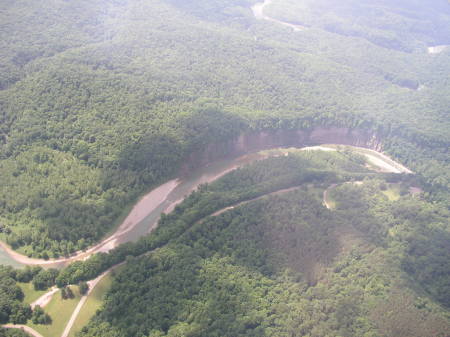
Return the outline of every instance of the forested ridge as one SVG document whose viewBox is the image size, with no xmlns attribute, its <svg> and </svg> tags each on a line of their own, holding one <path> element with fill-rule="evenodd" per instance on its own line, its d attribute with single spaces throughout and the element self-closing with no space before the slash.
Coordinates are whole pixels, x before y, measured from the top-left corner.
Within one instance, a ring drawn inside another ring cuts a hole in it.
<svg viewBox="0 0 450 337">
<path fill-rule="evenodd" d="M 408 190 L 413 178 L 371 173 L 361 166 L 361 159 L 326 153 L 301 154 L 262 161 L 228 175 L 192 194 L 173 213 L 162 218 L 152 242 L 164 231 L 184 227 L 186 231 L 172 234 L 164 246 L 144 256 L 128 258 L 126 268 L 117 275 L 100 311 L 81 336 L 265 336 L 427 336 L 431 330 L 435 336 L 446 336 L 450 325 L 448 311 L 448 250 L 445 245 L 448 228 L 448 210 L 411 195 Z M 293 191 L 256 200 L 212 217 L 202 218 L 203 213 L 212 214 L 220 203 L 241 190 L 260 189 L 266 185 L 266 177 L 271 177 L 270 185 L 280 188 L 298 172 L 307 179 L 298 180 L 299 188 Z M 345 179 L 363 180 L 362 184 L 342 184 L 332 191 L 337 208 L 328 211 L 322 204 L 322 192 L 327 184 Z M 319 170 L 337 173 L 326 179 L 316 180 L 308 171 Z M 402 193 L 390 200 L 383 192 L 400 186 Z M 59 276 L 76 274 L 78 269 L 74 266 Z M 431 241 L 435 241 L 432 251 L 423 256 Z M 424 228 L 422 218 L 427 217 L 432 221 Z M 442 244 L 435 238 L 440 235 Z M 415 215 L 408 211 L 415 208 Z"/>
<path fill-rule="evenodd" d="M 251 8 L 258 0 L 36 0 L 5 0 L 0 5 L 0 239 L 22 254 L 45 259 L 66 256 L 93 245 L 116 227 L 132 204 L 148 190 L 179 175 L 181 167 L 194 167 L 200 163 L 187 162 L 213 144 L 225 144 L 240 135 L 338 127 L 375 135 L 383 150 L 415 172 L 411 175 L 382 174 L 367 169 L 364 158 L 342 150 L 336 153 L 304 152 L 265 160 L 234 171 L 192 193 L 169 214 L 163 214 L 153 233 L 57 271 L 31 267 L 22 270 L 0 267 L 0 323 L 52 322 L 41 309 L 32 311 L 24 299 L 24 282 L 40 292 L 56 284 L 66 293 L 68 284 L 81 285 L 124 260 L 127 266 L 116 275 L 102 307 L 79 336 L 147 337 L 166 336 L 264 336 L 447 337 L 450 330 L 449 230 L 450 206 L 450 83 L 447 76 L 450 71 L 450 4 L 446 1 L 388 1 L 274 0 L 263 12 L 276 19 L 306 27 L 300 33 L 275 22 L 255 19 Z M 327 188 L 334 207 L 323 207 L 323 193 Z M 22 336 L 20 331 L 0 329 L 0 335 Z M 438 53 L 429 53 L 428 46 L 445 45 Z M 216 216 L 210 215 L 232 206 L 236 206 Z"/>
<path fill-rule="evenodd" d="M 247 130 L 309 128 L 319 125 L 339 125 L 364 128 L 381 133 L 387 149 L 425 177 L 431 185 L 448 187 L 448 84 L 441 74 L 450 68 L 446 55 L 429 56 L 415 44 L 412 52 L 405 53 L 384 48 L 364 40 L 313 28 L 299 34 L 291 34 L 287 29 L 255 20 L 249 10 L 254 1 L 225 2 L 221 1 L 99 1 L 64 2 L 45 2 L 9 1 L 2 3 L 3 27 L 2 32 L 2 89 L 0 93 L 1 125 L 1 181 L 7 181 L 0 190 L 1 228 L 2 236 L 13 248 L 32 256 L 45 258 L 65 255 L 93 244 L 112 228 L 124 209 L 146 190 L 174 175 L 183 159 L 212 141 L 221 142 Z M 396 85 L 403 80 L 423 84 L 427 88 L 419 91 Z M 443 43 L 431 28 L 426 33 L 437 43 Z M 433 40 L 414 36 L 422 45 Z M 14 20 L 20 14 L 21 21 Z"/>
</svg>

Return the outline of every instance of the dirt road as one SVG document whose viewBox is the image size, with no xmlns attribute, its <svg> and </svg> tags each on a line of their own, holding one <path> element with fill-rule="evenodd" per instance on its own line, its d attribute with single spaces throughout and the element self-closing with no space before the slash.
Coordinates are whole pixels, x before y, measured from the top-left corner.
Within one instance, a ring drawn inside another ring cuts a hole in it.
<svg viewBox="0 0 450 337">
<path fill-rule="evenodd" d="M 18 329 L 22 330 L 35 337 L 43 337 L 43 336 L 33 329 L 25 325 L 19 325 L 7 324 L 2 326 L 4 327 L 2 328 L 14 329 Z"/>
<path fill-rule="evenodd" d="M 260 19 L 279 24 L 291 28 L 295 31 L 302 31 L 306 29 L 304 26 L 287 22 L 276 19 L 264 14 L 264 8 L 273 3 L 273 0 L 265 0 L 264 2 L 258 3 L 257 3 L 251 7 L 251 8 L 256 19 Z"/>
<path fill-rule="evenodd" d="M 54 286 L 46 293 L 40 297 L 30 305 L 33 310 L 36 307 L 34 306 L 39 306 L 42 308 L 46 306 L 50 301 L 55 293 L 60 289 L 55 286 Z"/>
</svg>

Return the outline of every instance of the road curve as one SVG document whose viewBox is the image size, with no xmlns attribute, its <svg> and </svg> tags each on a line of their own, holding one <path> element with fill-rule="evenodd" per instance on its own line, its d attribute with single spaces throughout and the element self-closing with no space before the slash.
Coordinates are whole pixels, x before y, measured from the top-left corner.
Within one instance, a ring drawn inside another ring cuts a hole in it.
<svg viewBox="0 0 450 337">
<path fill-rule="evenodd" d="M 3 328 L 12 329 L 18 329 L 22 330 L 35 337 L 43 337 L 42 335 L 33 329 L 25 325 L 19 325 L 7 324 L 2 326 Z"/>
<path fill-rule="evenodd" d="M 370 164 L 377 168 L 381 172 L 401 174 L 401 173 L 412 174 L 413 172 L 404 166 L 385 155 L 379 152 L 371 150 L 365 149 L 361 152 L 366 158 Z M 323 205 L 328 209 L 332 209 L 331 203 L 329 200 L 329 192 L 334 188 L 338 186 L 337 184 L 333 184 L 323 191 Z M 318 147 L 306 148 L 304 149 L 312 149 L 310 150 L 320 149 L 328 151 L 334 149 L 321 146 L 316 146 Z M 359 185 L 364 182 L 359 181 L 354 182 L 346 182 L 343 184 L 353 183 Z"/>
<path fill-rule="evenodd" d="M 264 8 L 273 3 L 273 0 L 266 0 L 263 2 L 257 3 L 251 7 L 253 13 L 256 19 L 260 19 L 279 24 L 291 28 L 295 31 L 303 31 L 307 28 L 304 26 L 287 22 L 276 19 L 264 14 Z"/>
<path fill-rule="evenodd" d="M 77 306 L 71 316 L 67 324 L 61 337 L 68 337 L 69 334 L 83 306 L 87 300 L 89 295 L 94 289 L 101 279 L 107 275 L 111 270 L 116 268 L 124 264 L 125 262 L 119 264 L 112 267 L 99 276 L 95 280 L 88 281 L 89 287 L 88 293 L 81 298 Z M 296 190 L 303 186 L 296 186 L 289 188 L 283 189 L 265 194 L 261 196 L 248 200 L 243 201 L 231 206 L 222 209 L 212 214 L 207 216 L 199 221 L 201 223 L 207 218 L 211 216 L 217 216 L 229 210 L 261 199 L 269 196 L 278 195 Z M 143 255 L 148 254 L 144 253 Z"/>
<path fill-rule="evenodd" d="M 331 202 L 329 200 L 329 191 L 335 187 L 337 186 L 337 184 L 333 184 L 331 185 L 323 191 L 323 205 L 328 209 L 332 209 Z"/>
</svg>

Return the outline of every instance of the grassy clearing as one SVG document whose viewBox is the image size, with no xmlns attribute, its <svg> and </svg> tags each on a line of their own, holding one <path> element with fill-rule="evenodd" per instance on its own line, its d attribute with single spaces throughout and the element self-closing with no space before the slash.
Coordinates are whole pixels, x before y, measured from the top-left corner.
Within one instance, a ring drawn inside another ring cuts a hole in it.
<svg viewBox="0 0 450 337">
<path fill-rule="evenodd" d="M 41 296 L 47 292 L 49 290 L 35 290 L 33 285 L 30 281 L 29 283 L 18 282 L 17 284 L 19 285 L 22 290 L 24 294 L 24 303 L 30 304 L 36 300 Z"/>
<path fill-rule="evenodd" d="M 101 307 L 103 302 L 103 299 L 108 290 L 109 290 L 112 283 L 113 277 L 111 273 L 108 273 L 96 286 L 93 291 L 89 294 L 88 298 L 85 303 L 82 307 L 78 316 L 69 334 L 69 337 L 75 337 L 78 332 L 85 326 L 89 323 L 90 320 Z M 118 273 L 125 266 L 120 266 L 113 271 Z"/>
<path fill-rule="evenodd" d="M 85 303 L 82 307 L 78 316 L 71 330 L 70 329 L 69 337 L 75 337 L 76 333 L 80 331 L 83 327 L 87 325 L 90 319 L 94 316 L 96 312 L 102 306 L 104 296 L 110 287 L 112 282 L 112 277 L 110 273 L 99 282 L 89 296 Z"/>
<path fill-rule="evenodd" d="M 52 324 L 48 325 L 35 325 L 30 321 L 26 324 L 40 333 L 45 337 L 56 337 L 61 335 L 74 310 L 78 303 L 81 297 L 78 290 L 78 286 L 70 286 L 75 296 L 73 299 L 62 300 L 60 290 L 55 294 L 49 304 L 45 307 L 45 311 L 49 314 L 52 320 Z"/>
</svg>

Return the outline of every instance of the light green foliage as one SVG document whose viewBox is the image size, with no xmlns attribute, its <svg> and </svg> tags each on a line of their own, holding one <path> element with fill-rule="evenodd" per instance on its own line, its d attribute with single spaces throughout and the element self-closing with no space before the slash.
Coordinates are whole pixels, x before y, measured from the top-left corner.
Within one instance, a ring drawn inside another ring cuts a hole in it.
<svg viewBox="0 0 450 337">
<path fill-rule="evenodd" d="M 0 221 L 0 237 L 25 254 L 48 259 L 88 247 L 113 228 L 122 212 L 147 190 L 175 175 L 190 154 L 204 150 L 210 143 L 222 143 L 245 131 L 303 130 L 317 126 L 341 126 L 363 129 L 377 134 L 387 151 L 417 173 L 414 179 L 384 175 L 360 185 L 345 184 L 333 191 L 336 207 L 332 212 L 321 207 L 319 186 L 369 176 L 356 160 L 330 154 L 273 160 L 234 172 L 211 186 L 203 186 L 171 214 L 162 217 L 159 228 L 150 236 L 67 267 L 55 280 L 61 286 L 90 279 L 120 261 L 161 248 L 149 256 L 131 259 L 112 287 L 102 311 L 81 334 L 85 336 L 344 336 L 425 336 L 448 331 L 449 284 L 448 277 L 450 158 L 449 81 L 450 59 L 447 51 L 429 56 L 426 46 L 448 43 L 449 6 L 445 1 L 276 0 L 266 11 L 276 18 L 309 26 L 300 33 L 273 22 L 255 20 L 249 7 L 257 0 L 150 0 L 5 1 L 0 4 Z M 35 282 L 47 286 L 54 280 L 39 269 L 28 268 L 22 271 L 1 271 L 1 321 L 22 322 L 31 315 L 15 282 Z M 76 302 L 55 296 L 48 309 L 54 321 L 51 326 L 38 326 L 44 334 L 59 335 Z M 291 186 L 314 183 L 317 187 L 260 200 L 213 218 L 204 217 L 227 206 Z M 416 184 L 425 191 L 418 199 L 403 195 L 391 201 L 379 191 L 382 183 Z"/>
<path fill-rule="evenodd" d="M 434 0 L 425 3 L 421 1 L 410 1 L 398 0 L 388 3 L 383 0 L 345 0 L 337 2 L 330 0 L 279 0 L 269 6 L 267 12 L 277 18 L 288 22 L 297 23 L 309 27 L 319 28 L 339 35 L 363 38 L 378 46 L 400 51 L 411 52 L 418 49 L 422 49 L 428 45 L 437 45 L 447 38 L 444 33 L 450 29 L 450 10 L 445 2 Z"/>
<path fill-rule="evenodd" d="M 1 230 L 3 239 L 22 252 L 36 257 L 49 258 L 68 254 L 91 245 L 114 227 L 123 210 L 150 188 L 174 175 L 185 158 L 194 151 L 200 151 L 212 142 L 220 143 L 235 136 L 243 130 L 307 128 L 316 125 L 341 125 L 367 128 L 380 132 L 390 150 L 427 177 L 437 188 L 448 184 L 448 119 L 445 114 L 448 103 L 448 82 L 441 76 L 450 66 L 445 57 L 430 57 L 404 39 L 403 31 L 391 41 L 404 40 L 413 53 L 395 52 L 350 35 L 331 33 L 321 26 L 296 34 L 276 25 L 255 20 L 249 10 L 254 1 L 107 0 L 70 2 L 59 0 L 29 4 L 23 1 L 8 1 L 3 4 L 0 67 L 4 68 L 0 94 L 0 180 L 8 182 L 0 187 Z M 440 39 L 435 30 L 425 27 L 420 19 L 416 25 L 423 34 L 413 33 L 411 39 L 428 43 Z M 418 91 L 398 86 L 403 82 L 424 84 L 429 89 Z M 421 12 L 420 4 L 412 4 L 409 10 Z M 405 28 L 401 21 L 388 31 Z M 415 156 L 418 146 L 423 147 L 423 156 Z M 339 12 L 339 6 L 331 6 L 329 10 Z M 412 142 L 409 148 L 399 143 Z M 292 8 L 292 15 L 298 14 L 298 9 Z M 429 167 L 430 156 L 435 163 Z"/>
</svg>

